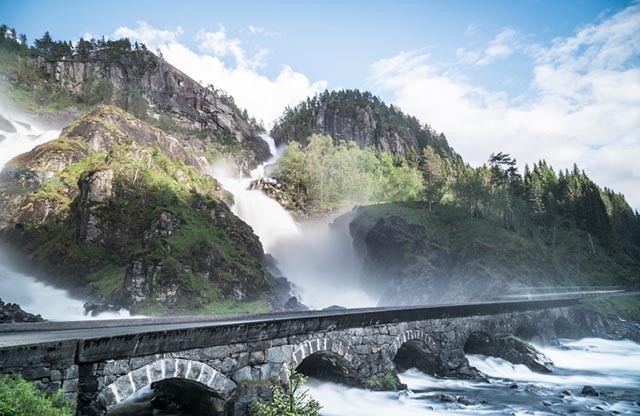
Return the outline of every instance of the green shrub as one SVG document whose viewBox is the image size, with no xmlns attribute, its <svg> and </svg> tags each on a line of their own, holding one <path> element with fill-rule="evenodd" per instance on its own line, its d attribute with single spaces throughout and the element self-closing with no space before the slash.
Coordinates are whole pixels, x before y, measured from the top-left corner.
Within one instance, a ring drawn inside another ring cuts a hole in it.
<svg viewBox="0 0 640 416">
<path fill-rule="evenodd" d="M 278 385 L 273 387 L 273 399 L 268 403 L 254 402 L 251 407 L 251 414 L 254 416 L 319 416 L 319 412 L 321 405 L 308 394 L 308 390 L 300 391 L 307 379 L 303 374 L 292 371 L 288 385 L 284 388 Z"/>
<path fill-rule="evenodd" d="M 0 376 L 0 416 L 70 416 L 74 414 L 73 404 L 63 399 L 61 390 L 51 394 L 38 390 L 33 383 L 26 381 L 20 376 L 6 376 Z"/>
</svg>

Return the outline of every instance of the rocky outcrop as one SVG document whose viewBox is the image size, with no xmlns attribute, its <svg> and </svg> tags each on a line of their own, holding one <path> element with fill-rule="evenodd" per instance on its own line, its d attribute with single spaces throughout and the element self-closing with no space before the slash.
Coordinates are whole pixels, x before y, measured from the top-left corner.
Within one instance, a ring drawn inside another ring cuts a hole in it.
<svg viewBox="0 0 640 416">
<path fill-rule="evenodd" d="M 14 323 L 37 322 L 42 322 L 45 320 L 39 315 L 34 315 L 27 312 L 21 309 L 19 305 L 12 303 L 4 303 L 0 298 L 0 324 L 7 323 Z"/>
<path fill-rule="evenodd" d="M 277 143 L 296 141 L 305 143 L 308 136 L 314 133 L 331 135 L 336 141 L 355 141 L 360 148 L 373 147 L 396 154 L 420 153 L 423 146 L 430 145 L 443 157 L 458 157 L 448 144 L 444 135 L 436 133 L 428 126 L 422 125 L 416 118 L 403 114 L 396 106 L 389 106 L 370 93 L 356 90 L 343 90 L 323 93 L 304 102 L 286 112 L 270 133 Z"/>
<path fill-rule="evenodd" d="M 511 334 L 501 334 L 497 336 L 491 336 L 485 333 L 475 332 L 470 335 L 465 345 L 464 349 L 466 353 L 479 354 L 501 358 L 515 364 L 521 364 L 536 372 L 549 373 L 553 371 L 553 361 L 547 357 L 531 345 Z"/>
<path fill-rule="evenodd" d="M 270 295 L 267 274 L 262 265 L 264 253 L 259 240 L 250 227 L 233 214 L 226 203 L 231 197 L 214 178 L 204 174 L 204 162 L 174 138 L 115 107 L 99 106 L 64 130 L 59 138 L 12 159 L 0 175 L 0 235 L 7 243 L 28 255 L 47 279 L 68 289 L 82 291 L 84 296 L 94 296 L 93 303 L 125 307 L 135 312 L 158 313 L 197 311 L 221 301 L 230 302 L 256 301 Z"/>
<path fill-rule="evenodd" d="M 14 133 L 17 131 L 15 126 L 6 118 L 0 114 L 0 131 L 8 133 Z"/>
<path fill-rule="evenodd" d="M 108 208 L 107 203 L 113 196 L 113 170 L 108 169 L 99 171 L 86 173 L 78 183 L 80 194 L 78 198 L 78 219 L 79 223 L 77 228 L 79 232 L 78 239 L 81 244 L 91 244 L 104 242 L 105 225 L 101 221 L 102 216 L 97 212 Z"/>
</svg>

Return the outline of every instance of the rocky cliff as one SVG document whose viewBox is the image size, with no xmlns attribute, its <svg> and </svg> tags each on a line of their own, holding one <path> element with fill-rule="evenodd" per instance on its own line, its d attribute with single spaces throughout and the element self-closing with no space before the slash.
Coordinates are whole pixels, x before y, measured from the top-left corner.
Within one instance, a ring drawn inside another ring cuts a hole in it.
<svg viewBox="0 0 640 416">
<path fill-rule="evenodd" d="M 379 149 L 397 154 L 407 155 L 413 151 L 420 155 L 421 148 L 428 145 L 434 148 L 443 157 L 458 157 L 448 144 L 445 136 L 422 124 L 414 117 L 406 115 L 395 106 L 389 106 L 370 93 L 356 90 L 342 90 L 322 93 L 301 103 L 293 109 L 288 109 L 270 133 L 277 143 L 296 141 L 304 143 L 309 136 L 314 133 L 331 135 L 335 140 L 356 141 L 361 148 L 373 146 Z"/>
<path fill-rule="evenodd" d="M 186 311 L 224 312 L 267 308 L 266 299 L 269 289 L 262 263 L 264 255 L 261 244 L 250 228 L 230 211 L 227 205 L 231 197 L 213 178 L 203 174 L 203 159 L 172 137 L 113 106 L 99 106 L 66 128 L 59 137 L 11 160 L 0 175 L 0 236 L 8 243 L 29 255 L 50 281 L 72 289 L 84 290 L 100 301 L 106 301 L 147 313 L 160 313 Z"/>
<path fill-rule="evenodd" d="M 107 81 L 105 96 L 110 95 L 109 100 L 123 102 L 125 107 L 134 106 L 132 94 L 140 93 L 150 105 L 150 116 L 158 116 L 163 113 L 172 115 L 183 126 L 210 132 L 220 141 L 231 139 L 241 143 L 254 135 L 254 129 L 247 117 L 234 103 L 233 98 L 214 88 L 203 86 L 164 60 L 147 50 L 134 51 L 114 56 L 106 52 L 97 51 L 83 59 L 76 59 L 51 61 L 41 57 L 36 61 L 45 78 L 62 86 L 77 97 L 103 92 L 96 91 L 103 81 Z"/>
</svg>

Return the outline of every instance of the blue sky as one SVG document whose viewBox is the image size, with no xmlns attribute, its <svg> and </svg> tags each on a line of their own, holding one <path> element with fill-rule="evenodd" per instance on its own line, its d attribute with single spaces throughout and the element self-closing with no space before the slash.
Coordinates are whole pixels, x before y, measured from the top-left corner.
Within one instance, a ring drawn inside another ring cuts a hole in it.
<svg viewBox="0 0 640 416">
<path fill-rule="evenodd" d="M 456 49 L 464 46 L 485 44 L 504 27 L 516 28 L 526 34 L 530 41 L 544 42 L 559 36 L 569 36 L 575 29 L 593 21 L 602 15 L 610 15 L 626 7 L 630 1 L 532 1 L 391 1 L 240 1 L 226 2 L 204 1 L 120 1 L 98 2 L 76 1 L 32 1 L 26 0 L 9 2 L 5 0 L 0 6 L 2 21 L 17 28 L 32 40 L 49 30 L 56 39 L 75 39 L 85 33 L 111 35 L 119 26 L 135 27 L 140 20 L 158 29 L 182 27 L 184 31 L 182 40 L 185 45 L 196 47 L 194 37 L 199 30 L 215 31 L 221 23 L 229 35 L 242 40 L 248 51 L 269 49 L 263 73 L 275 77 L 281 64 L 286 64 L 314 79 L 324 79 L 334 86 L 368 88 L 366 77 L 370 63 L 406 50 L 423 49 L 432 54 L 434 60 L 446 62 L 454 59 Z M 486 68 L 470 75 L 488 86 L 519 90 L 526 87 L 526 71 L 515 57 L 500 68 Z M 263 28 L 266 34 L 257 38 L 248 30 L 249 26 Z M 519 77 L 520 81 L 504 86 L 504 80 Z M 466 35 L 467 29 L 472 29 L 472 36 Z"/>
<path fill-rule="evenodd" d="M 455 149 L 468 161 L 477 166 L 495 151 L 511 152 L 523 165 L 544 158 L 558 168 L 567 168 L 576 162 L 601 184 L 624 192 L 634 206 L 640 208 L 640 10 L 638 1 L 325 1 L 257 1 L 207 2 L 113 1 L 107 2 L 1 1 L 0 20 L 35 39 L 48 29 L 55 39 L 76 39 L 84 35 L 128 36 L 161 51 L 166 59 L 196 79 L 230 92 L 241 106 L 269 126 L 287 107 L 325 88 L 357 88 L 370 90 L 446 134 Z"/>
</svg>

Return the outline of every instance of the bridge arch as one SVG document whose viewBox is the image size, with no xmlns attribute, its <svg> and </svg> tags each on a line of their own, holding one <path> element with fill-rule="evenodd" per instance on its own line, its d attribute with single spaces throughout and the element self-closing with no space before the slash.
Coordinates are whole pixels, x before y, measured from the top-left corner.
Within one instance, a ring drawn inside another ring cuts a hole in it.
<svg viewBox="0 0 640 416">
<path fill-rule="evenodd" d="M 297 371 L 308 376 L 328 381 L 336 382 L 349 385 L 359 385 L 357 373 L 358 369 L 361 365 L 361 361 L 357 354 L 352 351 L 349 344 L 337 339 L 324 337 L 305 341 L 300 344 L 294 349 L 292 359 L 292 364 Z"/>
<path fill-rule="evenodd" d="M 120 403 L 137 391 L 156 382 L 171 379 L 184 379 L 196 382 L 218 394 L 226 400 L 230 397 L 237 384 L 212 367 L 202 362 L 178 358 L 164 358 L 134 370 L 119 377 L 113 382 L 104 387 L 99 394 L 97 400 L 107 410 Z"/>
<path fill-rule="evenodd" d="M 405 331 L 397 335 L 390 347 L 390 356 L 398 371 L 401 372 L 413 367 L 417 368 L 426 373 L 435 373 L 436 364 L 439 360 L 433 340 L 425 331 L 417 329 Z"/>
<path fill-rule="evenodd" d="M 434 349 L 435 345 L 433 340 L 428 333 L 422 330 L 418 329 L 404 331 L 397 335 L 390 347 L 390 355 L 392 358 L 396 356 L 401 347 L 408 342 L 413 341 L 417 341 L 421 342 L 430 349 Z"/>
</svg>

